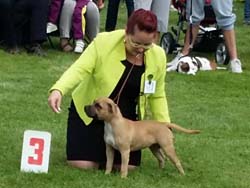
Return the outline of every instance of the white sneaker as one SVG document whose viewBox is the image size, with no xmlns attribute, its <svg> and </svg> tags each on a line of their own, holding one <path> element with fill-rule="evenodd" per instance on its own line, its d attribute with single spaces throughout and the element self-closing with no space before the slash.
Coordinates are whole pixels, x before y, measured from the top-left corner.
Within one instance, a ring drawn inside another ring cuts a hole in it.
<svg viewBox="0 0 250 188">
<path fill-rule="evenodd" d="M 178 52 L 178 53 L 174 59 L 168 63 L 167 64 L 167 72 L 174 71 L 176 70 L 178 65 L 178 61 L 180 58 L 181 57 L 185 55 L 180 52 Z"/>
<path fill-rule="evenodd" d="M 84 49 L 85 44 L 84 44 L 83 40 L 79 39 L 77 40 L 76 41 L 76 45 L 74 51 L 76 53 L 82 53 Z"/>
<path fill-rule="evenodd" d="M 243 72 L 242 69 L 241 63 L 239 59 L 233 59 L 235 60 L 231 60 L 230 63 L 230 68 L 233 73 L 242 73 Z"/>
<path fill-rule="evenodd" d="M 47 25 L 46 33 L 48 34 L 53 32 L 57 30 L 58 28 L 56 27 L 58 26 L 50 22 L 48 22 Z"/>
</svg>

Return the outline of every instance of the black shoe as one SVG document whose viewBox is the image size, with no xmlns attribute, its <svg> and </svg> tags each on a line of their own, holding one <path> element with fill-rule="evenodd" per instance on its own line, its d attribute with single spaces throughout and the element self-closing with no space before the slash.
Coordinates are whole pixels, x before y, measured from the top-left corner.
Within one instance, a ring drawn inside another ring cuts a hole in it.
<svg viewBox="0 0 250 188">
<path fill-rule="evenodd" d="M 27 52 L 35 55 L 44 57 L 47 56 L 46 51 L 45 53 L 40 44 L 34 44 L 26 50 L 28 51 Z"/>
<path fill-rule="evenodd" d="M 250 20 L 244 20 L 243 24 L 244 23 L 246 25 L 250 25 Z"/>
<path fill-rule="evenodd" d="M 9 53 L 15 55 L 15 54 L 19 54 L 20 52 L 20 51 L 18 47 L 19 46 L 12 46 L 14 47 L 9 47 L 5 50 Z"/>
</svg>

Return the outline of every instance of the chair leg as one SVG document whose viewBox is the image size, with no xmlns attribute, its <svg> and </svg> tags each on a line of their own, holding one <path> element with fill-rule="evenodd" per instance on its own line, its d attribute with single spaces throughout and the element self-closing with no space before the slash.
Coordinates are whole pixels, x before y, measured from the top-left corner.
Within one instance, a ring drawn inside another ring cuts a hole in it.
<svg viewBox="0 0 250 188">
<path fill-rule="evenodd" d="M 47 35 L 47 38 L 51 47 L 54 49 L 55 48 L 50 36 L 51 35 Z"/>
</svg>

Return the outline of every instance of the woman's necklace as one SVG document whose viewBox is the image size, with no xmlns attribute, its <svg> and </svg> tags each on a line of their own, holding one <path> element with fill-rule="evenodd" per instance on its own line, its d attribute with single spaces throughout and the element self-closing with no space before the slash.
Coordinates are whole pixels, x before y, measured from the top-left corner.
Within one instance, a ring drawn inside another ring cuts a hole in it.
<svg viewBox="0 0 250 188">
<path fill-rule="evenodd" d="M 126 51 L 127 60 L 131 63 L 135 65 L 139 66 L 143 65 L 144 59 L 144 54 L 143 53 L 139 53 L 135 56 L 136 55 L 132 55 L 127 52 Z"/>
<path fill-rule="evenodd" d="M 130 56 L 130 58 L 129 57 L 127 52 L 126 51 L 127 55 L 127 60 L 132 63 L 132 65 L 122 85 L 118 93 L 114 99 L 113 99 L 117 105 L 118 103 L 119 105 L 120 96 L 124 88 L 124 87 L 128 80 L 129 76 L 130 76 L 133 69 L 135 65 L 140 66 L 143 64 L 143 59 L 144 55 L 139 53 L 135 56 Z M 135 59 L 131 59 L 132 57 Z"/>
</svg>

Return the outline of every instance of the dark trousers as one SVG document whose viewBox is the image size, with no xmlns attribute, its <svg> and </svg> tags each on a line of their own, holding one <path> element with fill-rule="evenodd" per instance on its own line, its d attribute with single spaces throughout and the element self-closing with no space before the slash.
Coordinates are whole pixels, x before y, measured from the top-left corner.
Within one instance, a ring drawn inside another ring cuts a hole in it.
<svg viewBox="0 0 250 188">
<path fill-rule="evenodd" d="M 111 31 L 115 30 L 116 25 L 117 21 L 118 12 L 120 0 L 109 0 L 108 3 L 107 13 L 106 20 L 105 30 L 107 31 Z M 134 4 L 133 0 L 125 0 L 126 5 L 127 9 L 127 16 L 129 17 L 134 10 Z"/>
<path fill-rule="evenodd" d="M 245 0 L 244 14 L 244 17 L 245 21 L 250 21 L 250 0 Z"/>
<path fill-rule="evenodd" d="M 61 0 L 52 0 L 50 4 L 50 8 L 48 16 L 48 21 L 54 24 L 57 24 L 58 22 L 59 17 L 60 13 L 63 3 L 63 1 Z"/>
<path fill-rule="evenodd" d="M 34 43 L 39 43 L 45 41 L 47 37 L 46 32 L 46 28 L 47 18 L 48 12 L 49 0 L 17 0 L 14 7 L 14 17 L 15 27 L 17 34 L 18 42 L 27 43 L 25 44 Z"/>
<path fill-rule="evenodd" d="M 14 47 L 16 44 L 16 36 L 15 32 L 13 16 L 13 12 L 14 4 L 16 0 L 0 0 L 0 25 L 1 23 L 0 32 L 0 39 L 3 40 L 8 47 Z"/>
</svg>

